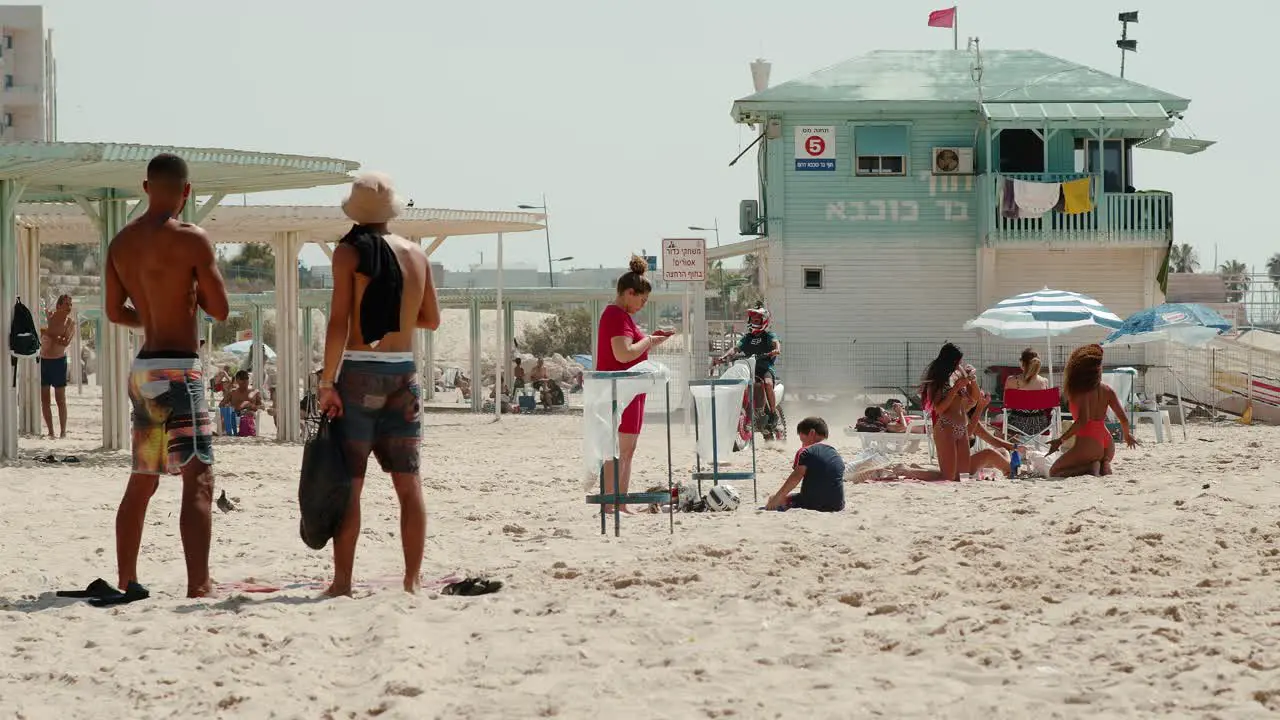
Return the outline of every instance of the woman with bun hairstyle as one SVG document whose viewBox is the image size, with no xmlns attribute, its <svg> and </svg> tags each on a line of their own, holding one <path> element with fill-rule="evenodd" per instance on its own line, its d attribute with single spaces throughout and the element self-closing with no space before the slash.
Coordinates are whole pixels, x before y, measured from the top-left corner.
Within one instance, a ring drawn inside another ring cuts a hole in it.
<svg viewBox="0 0 1280 720">
<path fill-rule="evenodd" d="M 1049 383 L 1040 373 L 1041 361 L 1037 351 L 1027 347 L 1022 353 L 1020 359 L 1021 373 L 1009 376 L 1005 383 L 1005 390 L 1018 390 L 1035 391 L 1049 389 Z M 1037 437 L 1047 429 L 1052 422 L 1052 411 L 1008 410 L 1009 426 L 1028 437 Z"/>
<path fill-rule="evenodd" d="M 631 317 L 645 307 L 653 286 L 647 276 L 648 266 L 646 259 L 632 255 L 628 270 L 617 279 L 615 300 L 605 308 L 599 320 L 597 345 L 594 359 L 595 369 L 599 371 L 619 371 L 626 370 L 648 359 L 648 351 L 662 344 L 668 338 L 667 334 L 644 335 Z M 621 414 L 618 430 L 619 435 L 618 486 L 615 492 L 613 459 L 606 460 L 603 467 L 606 494 L 627 494 L 633 459 L 643 422 L 646 395 L 642 394 L 634 399 Z M 614 511 L 611 505 L 604 506 L 605 513 Z M 631 512 L 624 506 L 620 512 Z"/>
</svg>

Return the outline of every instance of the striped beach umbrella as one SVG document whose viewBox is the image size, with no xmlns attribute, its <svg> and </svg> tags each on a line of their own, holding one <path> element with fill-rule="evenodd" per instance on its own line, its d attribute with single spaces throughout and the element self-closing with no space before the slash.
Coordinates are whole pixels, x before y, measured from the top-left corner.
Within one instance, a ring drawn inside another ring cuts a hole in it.
<svg viewBox="0 0 1280 720">
<path fill-rule="evenodd" d="M 967 330 L 981 329 L 999 337 L 1021 339 L 1044 337 L 1049 346 L 1047 354 L 1049 381 L 1053 382 L 1053 374 L 1051 349 L 1052 337 L 1085 327 L 1099 327 L 1116 330 L 1122 326 L 1122 320 L 1096 300 L 1080 293 L 1045 288 L 1039 291 L 1020 294 L 1003 300 L 963 326 Z"/>
</svg>

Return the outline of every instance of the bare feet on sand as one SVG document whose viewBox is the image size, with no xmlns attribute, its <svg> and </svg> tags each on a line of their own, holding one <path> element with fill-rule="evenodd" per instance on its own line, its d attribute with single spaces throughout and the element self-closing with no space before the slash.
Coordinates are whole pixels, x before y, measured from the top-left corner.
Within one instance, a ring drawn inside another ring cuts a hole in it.
<svg viewBox="0 0 1280 720">
<path fill-rule="evenodd" d="M 350 583 L 339 583 L 335 581 L 323 594 L 324 597 L 334 598 L 352 595 L 352 587 Z"/>
<path fill-rule="evenodd" d="M 187 598 L 202 598 L 211 596 L 213 593 L 214 583 L 210 580 L 201 585 L 197 586 L 189 586 L 187 592 Z"/>
</svg>

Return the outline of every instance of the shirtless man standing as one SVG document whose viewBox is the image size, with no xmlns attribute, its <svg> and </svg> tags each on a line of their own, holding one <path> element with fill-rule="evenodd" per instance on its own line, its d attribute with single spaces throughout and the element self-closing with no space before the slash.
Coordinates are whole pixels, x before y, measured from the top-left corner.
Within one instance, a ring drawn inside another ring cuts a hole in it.
<svg viewBox="0 0 1280 720">
<path fill-rule="evenodd" d="M 337 244 L 332 261 L 333 289 L 318 396 L 321 412 L 344 417 L 345 456 L 353 488 L 345 516 L 334 540 L 335 579 L 326 594 L 336 596 L 351 594 L 354 555 L 361 527 L 360 499 L 370 451 L 374 454 L 384 471 L 390 473 L 401 508 L 400 530 L 405 561 L 404 590 L 415 594 L 419 588 L 426 533 L 426 511 L 420 483 L 420 390 L 412 348 L 415 329 L 438 329 L 440 314 L 427 256 L 418 245 L 391 233 L 386 224 L 400 213 L 401 205 L 387 176 L 369 172 L 356 178 L 342 210 L 357 225 Z"/>
<path fill-rule="evenodd" d="M 51 439 L 58 437 L 66 438 L 67 413 L 65 390 L 68 378 L 68 366 L 67 349 L 71 342 L 75 323 L 71 316 L 72 298 L 64 293 L 58 298 L 54 312 L 48 316 L 46 326 L 41 331 L 42 340 L 39 357 L 42 415 Z M 59 416 L 60 435 L 54 436 L 51 402 L 51 389 L 58 408 Z"/>
<path fill-rule="evenodd" d="M 212 427 L 198 352 L 197 307 L 221 323 L 228 316 L 228 295 L 217 267 L 213 244 L 201 228 L 176 220 L 191 195 L 186 162 L 172 154 L 159 154 L 149 162 L 144 188 L 150 201 L 144 214 L 124 227 L 109 245 L 105 278 L 106 314 L 112 323 L 143 329 L 146 338 L 129 374 L 128 391 L 135 415 L 132 437 L 133 469 L 116 517 L 116 545 L 120 588 L 128 595 L 146 596 L 147 592 L 137 581 L 137 562 L 148 502 L 158 488 L 160 474 L 183 476 L 180 530 L 187 568 L 187 597 L 203 597 L 212 591 L 209 567 L 213 481 Z"/>
</svg>

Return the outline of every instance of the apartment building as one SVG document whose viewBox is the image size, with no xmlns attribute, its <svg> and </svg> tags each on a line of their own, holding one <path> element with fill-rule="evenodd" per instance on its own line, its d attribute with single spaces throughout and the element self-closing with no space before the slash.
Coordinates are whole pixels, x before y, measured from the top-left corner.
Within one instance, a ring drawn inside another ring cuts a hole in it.
<svg viewBox="0 0 1280 720">
<path fill-rule="evenodd" d="M 43 7 L 38 5 L 0 5 L 0 142 L 41 141 L 56 140 L 56 68 L 52 48 L 52 31 L 45 28 Z"/>
</svg>

